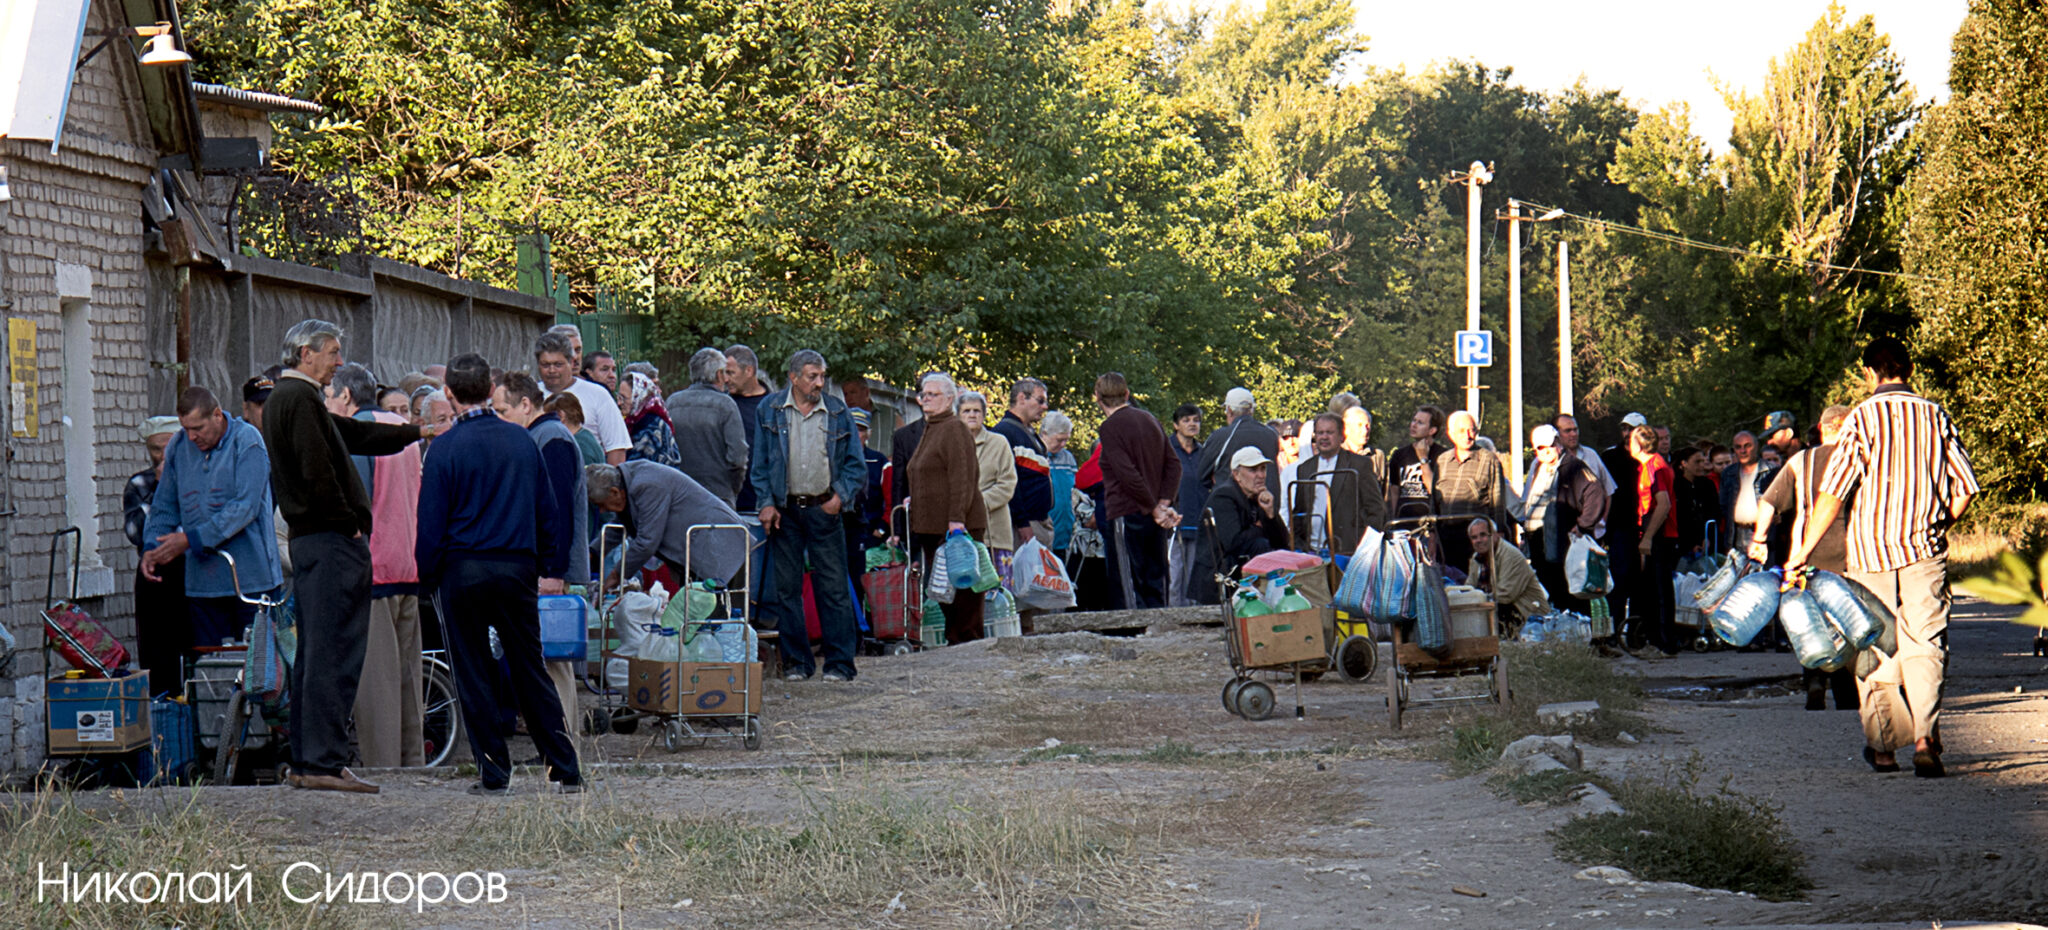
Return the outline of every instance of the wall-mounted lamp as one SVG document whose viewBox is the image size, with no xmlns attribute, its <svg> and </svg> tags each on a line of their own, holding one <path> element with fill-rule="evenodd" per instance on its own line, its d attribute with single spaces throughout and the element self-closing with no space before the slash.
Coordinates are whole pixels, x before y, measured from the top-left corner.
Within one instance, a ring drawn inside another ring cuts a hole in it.
<svg viewBox="0 0 2048 930">
<path fill-rule="evenodd" d="M 81 69 L 117 38 L 149 38 L 144 50 L 138 57 L 139 64 L 153 67 L 183 65 L 193 60 L 190 55 L 177 47 L 172 25 L 168 22 L 159 22 L 151 25 L 89 30 L 88 34 L 103 38 L 78 61 L 76 68 Z"/>
</svg>

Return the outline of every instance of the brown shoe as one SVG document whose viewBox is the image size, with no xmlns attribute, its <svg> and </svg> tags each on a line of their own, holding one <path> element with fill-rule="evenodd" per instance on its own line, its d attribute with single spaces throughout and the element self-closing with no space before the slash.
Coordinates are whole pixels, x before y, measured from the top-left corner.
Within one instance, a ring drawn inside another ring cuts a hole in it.
<svg viewBox="0 0 2048 930">
<path fill-rule="evenodd" d="M 373 794 L 380 793 L 380 787 L 362 780 L 346 768 L 338 775 L 305 774 L 297 776 L 297 787 L 307 790 L 318 790 Z"/>
</svg>

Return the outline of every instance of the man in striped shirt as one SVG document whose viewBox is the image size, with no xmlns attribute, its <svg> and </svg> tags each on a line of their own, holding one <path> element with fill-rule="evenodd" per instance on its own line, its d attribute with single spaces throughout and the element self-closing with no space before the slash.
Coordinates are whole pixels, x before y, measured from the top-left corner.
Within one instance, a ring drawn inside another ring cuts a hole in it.
<svg viewBox="0 0 2048 930">
<path fill-rule="evenodd" d="M 1865 348 L 1861 362 L 1873 395 L 1848 415 L 1804 533 L 1785 563 L 1787 573 L 1804 565 L 1847 499 L 1851 499 L 1846 540 L 1849 577 L 1867 587 L 1892 608 L 1897 626 L 1897 651 L 1869 675 L 1862 710 L 1868 747 L 1864 757 L 1878 772 L 1898 769 L 1891 753 L 1906 740 L 1889 732 L 1886 700 L 1867 699 L 1902 687 L 1912 718 L 1915 774 L 1924 778 L 1944 775 L 1937 727 L 1946 653 L 1950 598 L 1945 564 L 1947 527 L 1961 516 L 1979 487 L 1954 425 L 1940 406 L 1907 388 L 1913 365 L 1902 342 L 1881 336 Z"/>
</svg>

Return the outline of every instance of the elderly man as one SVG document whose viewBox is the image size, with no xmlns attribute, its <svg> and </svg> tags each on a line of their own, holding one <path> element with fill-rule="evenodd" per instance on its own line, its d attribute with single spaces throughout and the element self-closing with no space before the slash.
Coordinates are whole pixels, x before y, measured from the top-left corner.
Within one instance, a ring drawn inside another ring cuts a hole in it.
<svg viewBox="0 0 2048 930">
<path fill-rule="evenodd" d="M 633 461 L 618 465 L 600 464 L 585 466 L 587 500 L 603 512 L 621 514 L 627 532 L 621 567 L 609 570 L 607 583 L 616 581 L 621 571 L 634 570 L 658 557 L 677 579 L 730 581 L 745 564 L 748 541 L 740 530 L 703 530 L 688 538 L 691 526 L 730 526 L 740 524 L 739 516 L 733 509 L 680 471 L 653 462 Z"/>
<path fill-rule="evenodd" d="M 139 571 L 149 581 L 160 581 L 159 567 L 182 558 L 191 636 L 184 647 L 215 646 L 238 639 L 254 617 L 255 608 L 238 598 L 234 575 L 238 570 L 242 591 L 254 595 L 270 592 L 283 584 L 274 535 L 269 455 L 258 429 L 224 412 L 210 390 L 195 385 L 184 392 L 176 409 L 183 432 L 171 440 L 142 534 L 145 547 Z M 156 690 L 175 689 L 176 678 L 151 683 Z M 233 570 L 221 555 L 233 557 Z"/>
<path fill-rule="evenodd" d="M 826 361 L 817 351 L 805 349 L 792 354 L 787 362 L 788 388 L 770 394 L 760 403 L 750 471 L 761 524 L 768 537 L 768 594 L 761 599 L 769 615 L 776 619 L 786 679 L 809 679 L 815 666 L 802 609 L 802 582 L 808 560 L 821 628 L 825 682 L 851 681 L 856 675 L 853 658 L 858 644 L 858 623 L 853 604 L 843 514 L 866 483 L 866 467 L 855 428 L 844 402 L 825 393 Z"/>
<path fill-rule="evenodd" d="M 1549 595 L 1525 556 L 1501 537 L 1491 519 L 1481 516 L 1472 520 L 1467 529 L 1467 537 L 1473 554 L 1467 570 L 1469 584 L 1487 592 L 1495 604 L 1503 633 L 1511 636 L 1526 620 L 1551 614 Z"/>
<path fill-rule="evenodd" d="M 1255 415 L 1256 403 L 1253 393 L 1244 387 L 1235 387 L 1226 392 L 1223 407 L 1227 423 L 1211 433 L 1204 443 L 1199 465 L 1204 491 L 1226 483 L 1228 464 L 1238 450 L 1249 447 L 1259 449 L 1270 463 L 1279 453 L 1279 435 L 1273 428 L 1259 421 Z M 1267 488 L 1278 498 L 1280 492 L 1278 471 L 1268 469 Z"/>
<path fill-rule="evenodd" d="M 1570 595 L 1563 570 L 1572 538 L 1597 536 L 1610 502 L 1597 474 L 1579 457 L 1564 451 L 1559 430 L 1548 423 L 1535 428 L 1530 436 L 1536 462 L 1526 477 L 1522 493 L 1527 518 L 1524 523 L 1525 541 L 1538 577 L 1558 607 L 1583 612 L 1584 603 Z"/>
<path fill-rule="evenodd" d="M 699 349 L 687 364 L 691 384 L 667 398 L 666 404 L 681 452 L 680 469 L 730 506 L 735 503 L 748 473 L 751 436 L 737 403 L 721 389 L 728 360 L 720 350 L 708 347 Z"/>
<path fill-rule="evenodd" d="M 611 392 L 597 383 L 577 377 L 575 366 L 576 345 L 563 334 L 551 330 L 537 339 L 534 347 L 536 374 L 549 395 L 566 392 L 574 394 L 582 405 L 586 424 L 595 434 L 608 462 L 615 464 L 624 461 L 633 442 L 618 405 Z"/>
<path fill-rule="evenodd" d="M 357 471 L 371 499 L 374 528 L 369 535 L 372 578 L 370 618 L 362 677 L 353 713 L 358 753 L 364 765 L 371 767 L 417 766 L 424 763 L 421 654 L 423 646 L 418 572 L 415 551 L 423 449 L 417 443 L 389 456 L 354 456 Z M 341 402 L 334 412 L 360 420 L 401 425 L 406 419 L 375 407 L 377 387 L 367 368 L 351 362 L 336 372 L 329 390 Z"/>
<path fill-rule="evenodd" d="M 446 625 L 452 663 L 479 780 L 468 791 L 475 796 L 507 795 L 512 762 L 500 728 L 475 722 L 494 720 L 501 703 L 516 705 L 546 765 L 549 779 L 565 794 L 582 791 L 582 780 L 560 700 L 543 664 L 537 599 L 544 573 L 554 574 L 552 590 L 559 594 L 567 554 L 562 540 L 574 538 L 567 507 L 558 502 L 539 448 L 526 430 L 497 417 L 489 404 L 492 389 L 490 366 L 481 356 L 464 353 L 449 362 L 448 389 L 458 411 L 456 423 L 426 458 L 420 494 L 417 555 L 421 574 L 435 590 Z M 490 632 L 496 630 L 511 694 L 496 693 L 499 669 L 490 649 Z"/>
<path fill-rule="evenodd" d="M 1046 449 L 1033 429 L 1049 408 L 1047 386 L 1040 380 L 1027 377 L 1016 382 L 1011 390 L 1008 410 L 990 429 L 1005 439 L 1012 449 L 1017 477 L 1016 490 L 1008 506 L 1015 531 L 1015 542 L 1020 546 L 1033 537 L 1034 525 L 1043 528 L 1052 506 Z"/>
<path fill-rule="evenodd" d="M 1293 540 L 1313 551 L 1349 555 L 1358 545 L 1366 527 L 1385 529 L 1385 500 L 1373 461 L 1344 447 L 1343 415 L 1325 412 L 1317 415 L 1312 422 L 1311 453 L 1289 468 L 1284 486 L 1289 494 L 1288 517 Z"/>
<path fill-rule="evenodd" d="M 1166 606 L 1167 574 L 1165 534 L 1178 525 L 1181 516 L 1173 509 L 1173 497 L 1178 489 L 1181 467 L 1155 417 L 1131 404 L 1128 382 L 1120 372 L 1106 372 L 1097 378 L 1093 394 L 1104 418 L 1098 430 L 1100 446 L 1098 455 L 1103 501 L 1096 520 L 1107 541 L 1107 567 L 1119 608 L 1132 609 Z M 1249 428 L 1265 429 L 1249 419 L 1249 392 L 1245 392 L 1246 405 L 1239 419 Z"/>
<path fill-rule="evenodd" d="M 1792 539 L 1801 539 L 1812 510 L 1850 408 L 1838 405 L 1825 408 L 1819 423 L 1822 445 L 1796 453 L 1777 473 L 1758 504 L 1757 535 L 1768 537 L 1782 515 L 1791 515 Z M 1826 693 L 1832 686 L 1838 710 L 1858 709 L 1860 701 L 1852 668 L 1845 668 L 1829 673 L 1807 668 L 1802 673 L 1808 711 L 1826 709 Z M 1848 574 L 1847 545 L 1848 514 L 1845 508 L 1821 535 L 1807 562 L 1813 567 L 1838 574 Z M 1753 540 L 1748 555 L 1760 561 L 1769 559 L 1768 544 L 1762 540 Z"/>
<path fill-rule="evenodd" d="M 1808 563 L 1841 510 L 1849 510 L 1846 552 L 1850 578 L 1866 587 L 1894 612 L 1897 652 L 1881 660 L 1865 679 L 1861 708 L 1866 741 L 1864 757 L 1875 771 L 1897 771 L 1895 749 L 1911 739 L 1915 776 L 1933 778 L 1945 775 L 1939 729 L 1951 597 L 1946 569 L 1947 530 L 1965 511 L 1980 488 L 1960 436 L 1943 408 L 1909 389 L 1913 366 L 1903 342 L 1881 336 L 1867 345 L 1862 355 L 1863 379 L 1873 394 L 1847 415 L 1802 535 L 1784 565 L 1789 573 Z M 1902 687 L 1905 707 L 1910 709 L 1910 733 L 1902 732 L 1895 717 Z"/>
<path fill-rule="evenodd" d="M 1478 445 L 1477 419 L 1470 411 L 1459 410 L 1449 414 L 1447 431 L 1453 447 L 1436 457 L 1434 471 L 1435 512 L 1441 515 L 1484 516 L 1497 527 L 1506 517 L 1506 478 L 1497 454 Z M 1456 532 L 1454 526 L 1439 535 L 1443 550 L 1444 566 L 1463 567 L 1473 554 L 1465 534 Z"/>
<path fill-rule="evenodd" d="M 345 769 L 350 756 L 348 720 L 356 699 L 367 644 L 372 577 L 368 535 L 375 529 L 371 501 L 350 460 L 350 454 L 392 455 L 433 432 L 433 427 L 363 422 L 328 412 L 322 392 L 342 363 L 340 328 L 331 322 L 307 319 L 288 330 L 283 341 L 283 371 L 265 409 L 263 437 L 270 452 L 271 488 L 290 532 L 289 553 L 299 597 L 297 663 L 292 667 L 293 721 L 291 732 L 292 783 L 302 789 L 376 793 L 379 789 Z"/>
<path fill-rule="evenodd" d="M 1213 490 L 1204 505 L 1213 522 L 1213 535 L 1206 526 L 1195 559 L 1196 578 L 1203 583 L 1198 589 L 1207 603 L 1215 603 L 1219 595 L 1213 578 L 1220 571 L 1233 576 L 1243 564 L 1261 553 L 1289 547 L 1287 524 L 1278 513 L 1277 498 L 1268 488 L 1268 473 L 1271 462 L 1258 448 L 1248 447 L 1235 451 L 1230 462 L 1231 481 Z M 1216 564 L 1219 551 L 1223 564 Z"/>
<path fill-rule="evenodd" d="M 540 553 L 538 594 L 555 595 L 566 593 L 569 585 L 586 585 L 591 579 L 587 541 L 589 513 L 582 455 L 573 436 L 558 414 L 546 411 L 540 385 L 524 372 L 510 371 L 497 378 L 491 397 L 491 407 L 501 419 L 525 429 L 541 453 L 545 483 L 552 493 L 541 495 L 537 506 L 553 509 L 541 519 L 569 528 L 569 532 L 556 539 L 552 547 Z M 581 660 L 549 660 L 545 664 L 566 717 L 573 719 L 577 711 L 576 666 Z"/>
</svg>

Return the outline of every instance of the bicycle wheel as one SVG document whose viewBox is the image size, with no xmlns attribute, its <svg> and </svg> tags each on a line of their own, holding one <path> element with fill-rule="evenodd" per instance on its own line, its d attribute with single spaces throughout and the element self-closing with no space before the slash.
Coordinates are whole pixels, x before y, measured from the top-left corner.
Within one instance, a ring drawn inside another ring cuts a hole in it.
<svg viewBox="0 0 2048 930">
<path fill-rule="evenodd" d="M 246 735 L 249 712 L 244 692 L 237 688 L 229 697 L 222 718 L 222 727 L 218 737 L 213 769 L 215 782 L 222 785 L 234 785 L 234 767 Z"/>
<path fill-rule="evenodd" d="M 432 656 L 423 656 L 421 703 L 423 714 L 424 765 L 440 766 L 451 754 L 461 734 L 461 719 L 451 673 L 447 664 Z"/>
</svg>

